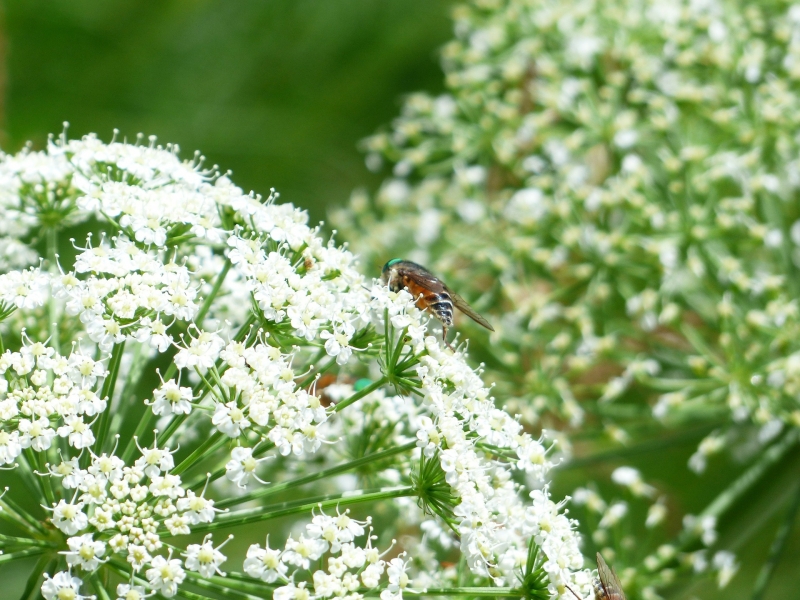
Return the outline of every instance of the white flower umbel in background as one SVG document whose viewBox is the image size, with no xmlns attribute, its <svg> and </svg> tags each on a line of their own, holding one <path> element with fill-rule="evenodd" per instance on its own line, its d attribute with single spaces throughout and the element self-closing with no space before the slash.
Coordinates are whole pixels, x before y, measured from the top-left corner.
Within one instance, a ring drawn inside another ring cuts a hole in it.
<svg viewBox="0 0 800 600">
<path fill-rule="evenodd" d="M 215 169 L 203 170 L 200 157 L 182 163 L 175 147 L 100 141 L 93 136 L 69 142 L 64 135 L 41 150 L 0 157 L 0 201 L 4 209 L 0 295 L 0 478 L 9 487 L 1 499 L 0 565 L 30 565 L 23 599 L 41 594 L 48 600 L 237 597 L 295 599 L 372 596 L 395 600 L 410 592 L 546 599 L 569 597 L 569 588 L 588 595 L 591 581 L 578 546 L 575 524 L 548 495 L 549 451 L 512 416 L 498 409 L 478 375 L 427 330 L 428 322 L 406 291 L 396 294 L 358 274 L 352 255 L 307 226 L 307 214 L 275 199 L 244 194 Z M 459 571 L 439 565 L 461 564 Z"/>
<path fill-rule="evenodd" d="M 393 256 L 424 263 L 492 321 L 496 331 L 489 336 L 465 319 L 456 325 L 469 340 L 470 356 L 485 364 L 499 397 L 511 399 L 525 417 L 548 429 L 574 430 L 597 443 L 579 448 L 581 454 L 613 444 L 695 444 L 690 466 L 696 473 L 723 464 L 726 448 L 735 461 L 755 461 L 748 476 L 730 483 L 717 499 L 705 498 L 717 518 L 744 494 L 759 491 L 768 466 L 796 447 L 800 422 L 800 141 L 800 4 L 749 0 L 473 0 L 454 8 L 455 38 L 442 49 L 446 93 L 435 97 L 421 92 L 409 96 L 391 128 L 366 140 L 367 166 L 388 176 L 374 197 L 356 191 L 349 207 L 332 213 L 333 224 L 372 271 Z M 634 581 L 630 594 L 653 580 L 639 543 L 620 548 L 617 540 L 616 568 L 635 567 L 642 579 Z M 691 572 L 681 552 L 658 563 L 669 567 L 669 577 Z M 700 547 L 700 540 L 683 537 L 678 545 L 686 554 Z M 786 498 L 777 492 L 769 510 L 780 510 Z"/>
</svg>

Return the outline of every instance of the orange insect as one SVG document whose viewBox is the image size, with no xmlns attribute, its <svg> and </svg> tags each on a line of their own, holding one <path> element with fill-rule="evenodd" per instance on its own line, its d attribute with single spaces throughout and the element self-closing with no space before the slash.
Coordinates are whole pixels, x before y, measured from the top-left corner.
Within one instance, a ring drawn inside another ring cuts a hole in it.
<svg viewBox="0 0 800 600">
<path fill-rule="evenodd" d="M 382 270 L 382 279 L 392 291 L 397 292 L 405 288 L 416 299 L 416 305 L 419 309 L 428 311 L 443 324 L 443 341 L 452 350 L 446 338 L 448 328 L 452 327 L 454 322 L 454 307 L 458 309 L 482 326 L 494 332 L 494 330 L 487 320 L 473 310 L 463 298 L 453 292 L 439 279 L 422 266 L 410 261 L 397 258 L 387 261 Z"/>
</svg>

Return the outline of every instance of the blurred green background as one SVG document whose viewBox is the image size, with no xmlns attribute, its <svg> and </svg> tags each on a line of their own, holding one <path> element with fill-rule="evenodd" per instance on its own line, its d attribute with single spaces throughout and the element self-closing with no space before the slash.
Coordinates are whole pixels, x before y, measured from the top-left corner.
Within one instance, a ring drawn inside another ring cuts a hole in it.
<svg viewBox="0 0 800 600">
<path fill-rule="evenodd" d="M 324 218 L 327 204 L 344 202 L 353 188 L 378 182 L 365 168 L 356 142 L 396 116 L 402 95 L 418 89 L 438 90 L 443 86 L 436 49 L 451 36 L 450 2 L 423 0 L 259 0 L 75 1 L 34 0 L 4 3 L 5 86 L 0 101 L 4 151 L 14 152 L 30 139 L 36 148 L 45 145 L 48 133 L 61 131 L 63 121 L 69 121 L 71 138 L 94 131 L 107 141 L 116 127 L 131 140 L 140 132 L 158 135 L 159 141 L 179 143 L 185 157 L 199 148 L 209 161 L 234 172 L 234 180 L 239 186 L 266 194 L 274 186 L 285 200 L 310 210 L 312 222 Z"/>
</svg>

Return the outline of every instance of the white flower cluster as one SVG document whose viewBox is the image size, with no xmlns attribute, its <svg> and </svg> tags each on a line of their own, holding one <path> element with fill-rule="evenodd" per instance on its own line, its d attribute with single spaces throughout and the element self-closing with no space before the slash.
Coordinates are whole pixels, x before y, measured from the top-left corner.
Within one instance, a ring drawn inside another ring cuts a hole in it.
<svg viewBox="0 0 800 600">
<path fill-rule="evenodd" d="M 181 560 L 171 558 L 171 548 L 167 557 L 157 553 L 164 549 L 163 535 L 177 536 L 190 533 L 190 525 L 213 522 L 215 511 L 213 501 L 184 488 L 180 476 L 170 473 L 174 466 L 171 450 L 155 446 L 141 450 L 141 456 L 129 467 L 116 455 L 91 453 L 91 461 L 87 468 L 82 468 L 77 457 L 49 467 L 49 473 L 40 474 L 61 482 L 65 498 L 49 507 L 51 523 L 65 535 L 68 549 L 62 552 L 69 568 L 91 573 L 104 563 L 118 556 L 127 562 L 133 573 L 144 572 L 152 589 L 168 597 L 174 596 L 178 585 L 186 576 Z M 60 599 L 66 597 L 60 590 L 64 589 L 77 590 L 81 580 L 61 572 L 44 582 L 42 592 L 46 599 Z M 208 565 L 202 560 L 204 546 L 188 545 L 186 553 L 186 568 L 207 575 Z"/>
<path fill-rule="evenodd" d="M 364 592 L 378 587 L 383 576 L 387 576 L 389 586 L 380 594 L 383 600 L 402 599 L 402 590 L 408 586 L 409 581 L 405 574 L 405 564 L 401 557 L 385 561 L 382 557 L 388 550 L 382 553 L 371 545 L 378 537 L 372 534 L 371 519 L 360 521 L 351 518 L 347 511 L 327 516 L 321 509 L 306 526 L 304 533 L 287 539 L 283 550 L 270 548 L 268 539 L 264 546 L 255 543 L 249 547 L 243 569 L 248 575 L 268 583 L 278 582 L 284 584 L 274 590 L 274 597 L 279 600 L 298 600 L 335 597 L 350 600 L 359 600 L 364 597 Z M 310 582 L 296 582 L 298 572 L 312 570 L 327 553 L 327 569 L 318 569 L 310 573 Z M 358 545 L 357 540 L 366 536 L 363 545 Z"/>
<path fill-rule="evenodd" d="M 429 320 L 407 292 L 394 293 L 359 274 L 353 254 L 322 239 L 301 210 L 240 192 L 225 176 L 201 170 L 200 161 L 180 162 L 176 148 L 99 141 L 93 135 L 77 141 L 54 140 L 43 150 L 0 159 L 0 201 L 21 232 L 25 245 L 0 277 L 0 378 L 0 462 L 24 471 L 39 499 L 20 505 L 18 486 L 11 486 L 0 506 L 23 535 L 0 539 L 0 547 L 12 561 L 36 552 L 51 555 L 36 568 L 56 563 L 54 574 L 37 573 L 45 600 L 117 596 L 124 599 L 179 595 L 184 585 L 200 582 L 225 588 L 223 546 L 210 538 L 228 526 L 263 521 L 288 510 L 307 515 L 311 507 L 295 503 L 274 512 L 261 499 L 282 486 L 313 485 L 327 494 L 329 506 L 359 503 L 361 478 L 333 476 L 364 467 L 372 479 L 393 485 L 363 496 L 367 502 L 396 500 L 409 516 L 361 522 L 340 511 L 330 517 L 318 511 L 302 536 L 276 530 L 274 536 L 289 536 L 281 551 L 252 546 L 245 561 L 248 589 L 279 582 L 278 598 L 361 597 L 366 589 L 379 590 L 383 600 L 396 600 L 417 580 L 444 586 L 535 586 L 526 592 L 567 598 L 570 588 L 588 593 L 590 581 L 578 548 L 576 525 L 548 495 L 549 450 L 500 408 L 461 354 L 446 350 L 428 330 Z M 426 535 L 436 539 L 442 560 L 459 546 L 469 568 L 458 580 L 446 571 L 423 574 L 409 550 L 426 548 Z M 70 228 L 83 220 L 100 224 L 83 246 L 69 239 Z M 371 546 L 378 539 L 402 538 L 391 561 Z M 17 545 L 39 535 L 44 520 L 52 533 L 16 554 Z M 202 542 L 180 542 L 188 534 L 206 534 Z M 319 465 L 329 476 L 303 479 Z M 258 507 L 220 512 L 253 501 Z M 121 578 L 115 591 L 102 587 Z"/>
<path fill-rule="evenodd" d="M 316 431 L 328 416 L 326 409 L 321 405 L 318 397 L 298 388 L 295 379 L 296 375 L 291 366 L 291 356 L 282 355 L 280 349 L 266 344 L 258 344 L 245 348 L 243 344 L 232 342 L 221 353 L 224 363 L 228 366 L 221 378 L 222 389 L 228 392 L 222 398 L 236 398 L 228 402 L 216 401 L 212 421 L 218 431 L 231 438 L 245 436 L 248 430 L 255 429 L 265 438 L 272 442 L 283 456 L 317 451 L 322 442 Z M 240 484 L 245 484 L 240 473 L 234 479 L 229 470 L 228 477 Z"/>
<path fill-rule="evenodd" d="M 27 341 L 19 352 L 5 351 L 0 357 L 0 444 L 0 464 L 13 464 L 23 450 L 29 448 L 37 453 L 47 451 L 57 438 L 62 438 L 72 447 L 78 450 L 88 448 L 96 441 L 90 425 L 98 414 L 106 409 L 108 400 L 97 393 L 98 385 L 107 374 L 104 363 L 94 359 L 77 348 L 67 357 L 57 354 L 54 349 L 40 342 Z"/>
<path fill-rule="evenodd" d="M 163 261 L 158 256 L 141 249 L 126 238 L 113 238 L 110 243 L 87 248 L 76 257 L 74 272 L 65 273 L 53 286 L 56 298 L 63 301 L 67 314 L 78 316 L 89 338 L 105 352 L 109 352 L 113 345 L 131 339 L 148 343 L 160 352 L 164 352 L 174 341 L 167 331 L 174 320 L 190 321 L 199 308 L 195 302 L 198 291 L 185 266 Z"/>
<path fill-rule="evenodd" d="M 579 588 L 590 585 L 586 573 L 581 571 L 583 561 L 573 523 L 559 511 L 561 507 L 551 500 L 546 488 L 531 492 L 532 503 L 527 505 L 520 499 L 518 487 L 513 480 L 513 469 L 527 473 L 538 486 L 547 483 L 549 469 L 553 466 L 542 443 L 523 431 L 521 424 L 507 413 L 497 408 L 480 378 L 466 363 L 461 355 L 443 349 L 434 336 L 426 335 L 412 297 L 405 291 L 394 294 L 377 287 L 373 292 L 376 303 L 383 306 L 395 327 L 402 327 L 410 350 L 420 358 L 416 370 L 421 383 L 422 407 L 427 414 L 419 418 L 416 436 L 423 456 L 438 459 L 447 482 L 459 500 L 454 512 L 462 551 L 473 573 L 493 578 L 500 584 L 514 585 L 515 579 L 527 563 L 529 539 L 534 538 L 546 557 L 542 567 L 549 576 L 549 590 L 554 595 L 569 595 L 568 586 Z M 493 452 L 510 452 L 517 456 L 510 464 L 492 456 Z"/>
</svg>

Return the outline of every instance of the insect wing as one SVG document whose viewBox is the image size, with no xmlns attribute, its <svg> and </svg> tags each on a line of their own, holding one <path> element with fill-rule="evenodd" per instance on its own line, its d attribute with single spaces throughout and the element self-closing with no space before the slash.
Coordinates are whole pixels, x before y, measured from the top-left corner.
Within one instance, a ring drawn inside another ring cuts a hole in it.
<svg viewBox="0 0 800 600">
<path fill-rule="evenodd" d="M 410 279 L 418 285 L 436 293 L 440 292 L 444 289 L 444 285 L 438 278 L 421 266 L 409 261 L 404 261 L 397 269 L 398 273 L 401 277 Z"/>
<path fill-rule="evenodd" d="M 609 567 L 601 555 L 598 552 L 596 556 L 597 560 L 598 575 L 603 589 L 608 600 L 626 600 L 620 581 L 614 570 Z"/>
<path fill-rule="evenodd" d="M 410 292 L 415 296 L 424 291 L 434 294 L 440 294 L 446 291 L 444 284 L 436 277 L 424 268 L 409 261 L 404 261 L 395 268 L 401 287 L 408 287 Z"/>
<path fill-rule="evenodd" d="M 494 330 L 490 323 L 483 317 L 474 311 L 463 298 L 453 292 L 448 290 L 455 306 L 462 312 L 479 324 L 491 331 L 495 331 Z"/>
</svg>

